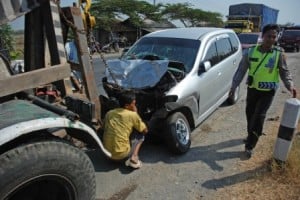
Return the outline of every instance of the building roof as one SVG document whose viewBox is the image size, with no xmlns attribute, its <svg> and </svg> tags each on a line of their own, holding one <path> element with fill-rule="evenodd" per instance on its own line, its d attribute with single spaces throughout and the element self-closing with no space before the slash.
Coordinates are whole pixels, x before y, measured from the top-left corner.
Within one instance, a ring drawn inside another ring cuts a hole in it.
<svg viewBox="0 0 300 200">
<path fill-rule="evenodd" d="M 139 28 L 148 32 L 154 32 L 154 31 L 166 29 L 171 28 L 176 28 L 176 26 L 172 23 L 167 20 L 162 20 L 158 22 L 150 19 L 146 19 L 143 21 L 143 25 Z M 134 28 L 138 28 L 137 27 L 131 23 L 130 18 L 129 18 L 120 23 L 123 25 L 121 26 L 126 26 L 129 28 L 126 29 L 130 29 L 129 27 Z"/>
</svg>

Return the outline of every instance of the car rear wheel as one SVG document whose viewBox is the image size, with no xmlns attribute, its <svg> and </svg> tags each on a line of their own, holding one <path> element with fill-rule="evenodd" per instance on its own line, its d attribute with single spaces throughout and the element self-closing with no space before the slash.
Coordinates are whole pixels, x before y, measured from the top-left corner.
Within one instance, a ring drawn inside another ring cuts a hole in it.
<svg viewBox="0 0 300 200">
<path fill-rule="evenodd" d="M 93 166 L 90 160 L 86 154 L 80 150 L 70 145 L 60 142 L 49 141 L 43 142 L 33 143 L 18 147 L 6 152 L 0 156 L 0 199 L 11 200 L 25 199 L 36 200 L 44 199 L 51 200 L 79 200 L 83 199 L 88 200 L 95 200 L 95 175 Z"/>
<path fill-rule="evenodd" d="M 180 154 L 187 152 L 189 150 L 191 143 L 191 132 L 189 124 L 186 118 L 182 113 L 178 112 L 176 112 L 167 118 L 166 123 L 167 123 L 166 130 L 166 141 L 168 145 L 172 152 Z"/>
<path fill-rule="evenodd" d="M 229 96 L 227 100 L 230 105 L 232 105 L 236 103 L 237 103 L 238 99 L 239 99 L 240 91 L 240 86 L 236 87 L 236 88 L 231 96 Z"/>
</svg>

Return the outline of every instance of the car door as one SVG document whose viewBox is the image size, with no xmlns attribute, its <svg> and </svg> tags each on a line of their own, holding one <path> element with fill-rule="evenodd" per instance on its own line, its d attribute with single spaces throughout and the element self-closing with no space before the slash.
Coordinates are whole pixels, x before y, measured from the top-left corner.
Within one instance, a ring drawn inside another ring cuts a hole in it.
<svg viewBox="0 0 300 200">
<path fill-rule="evenodd" d="M 205 62 L 209 61 L 211 65 L 211 67 L 206 71 L 200 72 L 198 76 L 199 80 L 199 92 L 200 96 L 199 101 L 199 112 L 200 116 L 206 115 L 209 111 L 211 107 L 215 104 L 219 95 L 217 93 L 216 88 L 218 88 L 219 82 L 219 71 L 217 66 L 219 61 L 219 58 L 217 53 L 216 44 L 216 40 L 215 38 L 210 40 L 207 44 L 202 57 L 200 67 L 200 71 L 202 70 L 201 67 Z"/>
<path fill-rule="evenodd" d="M 232 54 L 232 50 L 230 41 L 228 36 L 223 36 L 219 38 L 218 38 L 216 42 L 217 50 L 220 60 L 217 67 L 218 67 L 219 78 L 218 81 L 218 89 L 217 87 L 218 95 L 218 99 L 222 98 L 224 95 L 228 93 L 232 80 L 232 76 L 236 68 L 237 63 L 236 59 Z"/>
</svg>

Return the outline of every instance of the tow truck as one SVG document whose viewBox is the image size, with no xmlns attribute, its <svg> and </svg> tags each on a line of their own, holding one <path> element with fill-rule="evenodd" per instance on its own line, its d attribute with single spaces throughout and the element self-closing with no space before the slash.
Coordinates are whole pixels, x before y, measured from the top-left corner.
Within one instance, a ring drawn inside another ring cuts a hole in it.
<svg viewBox="0 0 300 200">
<path fill-rule="evenodd" d="M 91 0 L 80 0 L 78 6 L 65 7 L 61 8 L 58 0 L 0 0 L 0 24 L 7 23 L 21 16 L 25 17 L 24 30 L 24 72 L 15 74 L 11 69 L 9 61 L 0 53 L 0 188 L 0 199 L 14 200 L 19 199 L 82 200 L 95 200 L 95 176 L 93 164 L 84 149 L 91 148 L 99 148 L 108 157 L 112 156 L 103 146 L 99 136 L 101 128 L 101 106 L 94 75 L 93 67 L 88 49 L 89 44 L 95 20 L 88 12 L 91 5 Z M 78 63 L 74 63 L 68 60 L 65 45 L 70 37 L 74 39 L 78 55 Z M 82 89 L 75 88 L 71 74 L 73 70 L 79 71 L 82 77 Z"/>
</svg>

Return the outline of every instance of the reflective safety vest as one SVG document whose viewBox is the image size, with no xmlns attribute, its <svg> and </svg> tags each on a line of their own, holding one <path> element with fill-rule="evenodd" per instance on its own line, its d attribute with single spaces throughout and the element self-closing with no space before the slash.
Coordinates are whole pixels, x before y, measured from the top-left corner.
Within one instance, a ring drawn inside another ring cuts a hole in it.
<svg viewBox="0 0 300 200">
<path fill-rule="evenodd" d="M 250 86 L 249 84 L 248 87 L 258 89 L 256 90 L 265 91 L 269 91 L 275 89 L 275 90 L 278 88 L 279 84 L 279 72 L 278 63 L 280 52 L 280 50 L 274 48 L 271 52 L 266 53 L 262 53 L 257 49 L 259 45 L 258 45 L 248 50 L 249 51 L 248 58 L 250 62 L 250 66 L 249 70 L 248 75 L 253 77 L 253 80 Z"/>
</svg>

